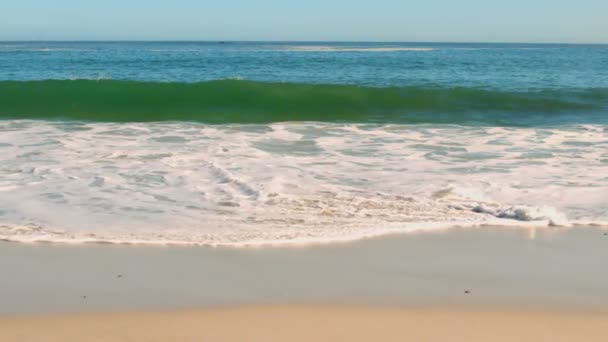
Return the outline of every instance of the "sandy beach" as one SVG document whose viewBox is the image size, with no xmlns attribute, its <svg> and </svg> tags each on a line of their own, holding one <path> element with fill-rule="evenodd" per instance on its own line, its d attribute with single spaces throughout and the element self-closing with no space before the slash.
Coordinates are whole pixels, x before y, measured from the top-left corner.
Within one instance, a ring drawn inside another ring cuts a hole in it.
<svg viewBox="0 0 608 342">
<path fill-rule="evenodd" d="M 176 340 L 252 341 L 365 340 L 468 341 L 605 341 L 608 337 L 608 275 L 601 270 L 608 257 L 607 238 L 604 231 L 590 228 L 538 230 L 488 228 L 455 230 L 426 234 L 400 235 L 343 244 L 255 248 L 163 247 L 110 245 L 0 244 L 0 268 L 4 270 L 0 294 L 0 341 L 166 341 Z"/>
<path fill-rule="evenodd" d="M 289 306 L 285 307 L 255 307 L 231 309 L 222 309 L 194 312 L 150 313 L 134 313 L 11 319 L 0 320 L 0 339 L 4 341 L 555 341 L 606 341 L 608 337 L 608 314 L 528 312 L 502 312 L 438 310 L 412 310 L 391 308 L 307 306 Z"/>
</svg>

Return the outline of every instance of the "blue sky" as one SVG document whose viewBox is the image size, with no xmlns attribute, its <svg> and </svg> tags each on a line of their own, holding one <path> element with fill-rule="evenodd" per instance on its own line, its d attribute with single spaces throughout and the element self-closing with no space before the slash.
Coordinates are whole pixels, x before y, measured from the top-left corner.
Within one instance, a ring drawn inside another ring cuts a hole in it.
<svg viewBox="0 0 608 342">
<path fill-rule="evenodd" d="M 360 41 L 440 41 L 608 43 L 608 0 L 366 0 L 100 0 L 1 0 L 0 5 L 0 40 L 337 40 Z"/>
</svg>

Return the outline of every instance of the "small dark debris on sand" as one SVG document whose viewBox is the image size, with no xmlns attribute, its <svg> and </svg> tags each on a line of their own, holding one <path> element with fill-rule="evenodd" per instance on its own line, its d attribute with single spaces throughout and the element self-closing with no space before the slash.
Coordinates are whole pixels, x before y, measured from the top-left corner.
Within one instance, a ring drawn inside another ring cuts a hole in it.
<svg viewBox="0 0 608 342">
<path fill-rule="evenodd" d="M 463 293 L 467 294 L 470 294 L 470 290 L 467 290 Z"/>
<path fill-rule="evenodd" d="M 124 276 L 122 274 L 118 274 L 117 277 L 117 278 L 121 278 Z"/>
</svg>

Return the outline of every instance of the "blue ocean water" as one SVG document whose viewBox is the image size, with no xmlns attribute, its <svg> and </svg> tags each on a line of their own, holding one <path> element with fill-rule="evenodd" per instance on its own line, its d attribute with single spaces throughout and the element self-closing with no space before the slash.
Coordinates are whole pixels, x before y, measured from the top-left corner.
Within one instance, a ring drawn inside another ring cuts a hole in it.
<svg viewBox="0 0 608 342">
<path fill-rule="evenodd" d="M 608 45 L 469 44 L 429 43 L 225 42 L 0 42 L 0 240 L 19 241 L 153 243 L 228 245 L 237 246 L 342 241 L 385 234 L 488 225 L 528 227 L 532 229 L 586 225 L 608 226 Z"/>
<path fill-rule="evenodd" d="M 255 81 L 302 83 L 346 84 L 383 87 L 388 86 L 416 86 L 473 87 L 500 90 L 562 89 L 608 88 L 608 45 L 484 44 L 420 43 L 373 43 L 223 42 L 0 42 L 0 80 L 87 79 L 102 79 L 178 82 L 194 82 L 240 78 Z"/>
</svg>

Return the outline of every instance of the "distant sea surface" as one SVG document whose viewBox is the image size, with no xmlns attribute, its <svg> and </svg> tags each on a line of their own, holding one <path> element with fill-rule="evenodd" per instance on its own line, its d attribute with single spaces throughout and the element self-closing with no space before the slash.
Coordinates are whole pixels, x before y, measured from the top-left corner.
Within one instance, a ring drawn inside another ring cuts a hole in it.
<svg viewBox="0 0 608 342">
<path fill-rule="evenodd" d="M 511 44 L 263 42 L 0 42 L 0 240 L 27 242 L 35 241 L 221 245 L 239 246 L 338 242 L 386 234 L 490 225 L 540 228 L 589 226 L 608 227 L 608 45 Z"/>
</svg>

